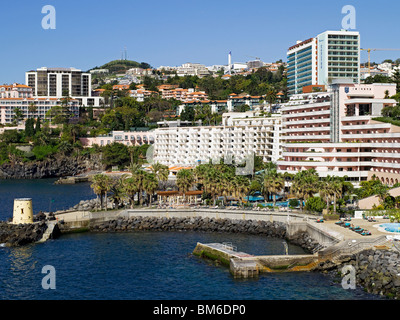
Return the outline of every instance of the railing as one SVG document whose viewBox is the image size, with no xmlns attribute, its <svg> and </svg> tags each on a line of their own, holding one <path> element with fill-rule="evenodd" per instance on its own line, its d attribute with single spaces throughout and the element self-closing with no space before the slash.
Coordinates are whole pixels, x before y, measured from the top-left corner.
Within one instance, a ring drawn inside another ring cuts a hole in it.
<svg viewBox="0 0 400 320">
<path fill-rule="evenodd" d="M 237 247 L 232 245 L 232 243 L 230 242 L 225 242 L 223 243 L 222 244 L 223 248 L 227 250 L 234 251 L 236 252 L 237 251 Z"/>
<path fill-rule="evenodd" d="M 321 256 L 328 256 L 332 259 L 337 258 L 342 255 L 348 255 L 355 254 L 365 249 L 369 249 L 374 246 L 381 245 L 387 242 L 386 236 L 381 236 L 377 238 L 369 240 L 351 240 L 342 244 L 332 251 L 328 250 L 325 252 L 320 252 Z"/>
</svg>

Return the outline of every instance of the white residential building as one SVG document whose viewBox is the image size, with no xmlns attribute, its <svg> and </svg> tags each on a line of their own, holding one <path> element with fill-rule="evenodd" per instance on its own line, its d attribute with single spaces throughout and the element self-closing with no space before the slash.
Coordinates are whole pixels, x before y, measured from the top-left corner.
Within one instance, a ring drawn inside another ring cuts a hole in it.
<svg viewBox="0 0 400 320">
<path fill-rule="evenodd" d="M 244 113 L 227 113 L 223 114 L 223 124 L 220 126 L 197 126 L 185 127 L 173 126 L 155 129 L 154 160 L 169 166 L 173 165 L 190 166 L 207 163 L 211 160 L 218 161 L 227 157 L 232 157 L 236 162 L 244 161 L 248 155 L 255 154 L 262 157 L 264 161 L 277 161 L 281 156 L 281 145 L 280 141 L 281 121 L 281 117 L 272 117 L 270 118 L 258 117 L 255 112 L 248 112 Z"/>
<path fill-rule="evenodd" d="M 108 145 L 114 143 L 120 143 L 129 146 L 139 146 L 147 144 L 151 145 L 155 143 L 154 136 L 154 130 L 150 131 L 113 131 L 106 135 L 101 135 L 96 137 L 80 138 L 81 143 L 85 147 L 90 147 L 94 145 L 103 146 Z"/>
<path fill-rule="evenodd" d="M 186 63 L 181 65 L 183 66 L 177 67 L 177 75 L 180 76 L 197 76 L 201 77 L 203 76 L 210 75 L 210 73 L 206 66 L 198 63 Z"/>
</svg>

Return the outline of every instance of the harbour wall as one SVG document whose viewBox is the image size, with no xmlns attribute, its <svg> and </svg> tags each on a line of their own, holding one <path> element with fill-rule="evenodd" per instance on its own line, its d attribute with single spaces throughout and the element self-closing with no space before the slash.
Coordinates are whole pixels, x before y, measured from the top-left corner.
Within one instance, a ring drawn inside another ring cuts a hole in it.
<svg viewBox="0 0 400 320">
<path fill-rule="evenodd" d="M 106 211 L 98 212 L 79 211 L 60 214 L 56 214 L 57 220 L 63 220 L 65 228 L 88 228 L 88 229 L 106 222 L 121 219 L 129 220 L 134 218 L 175 219 L 208 219 L 214 221 L 222 220 L 260 222 L 272 224 L 277 223 L 281 224 L 285 230 L 285 238 L 304 247 L 315 248 L 315 242 L 322 247 L 329 247 L 341 241 L 341 235 L 333 232 L 316 223 L 316 216 L 309 216 L 301 214 L 285 212 L 260 212 L 241 210 L 196 209 L 174 209 L 170 210 L 152 209 L 136 209 L 134 210 Z M 183 228 L 191 228 L 190 223 Z M 308 239 L 305 239 L 305 233 Z"/>
</svg>

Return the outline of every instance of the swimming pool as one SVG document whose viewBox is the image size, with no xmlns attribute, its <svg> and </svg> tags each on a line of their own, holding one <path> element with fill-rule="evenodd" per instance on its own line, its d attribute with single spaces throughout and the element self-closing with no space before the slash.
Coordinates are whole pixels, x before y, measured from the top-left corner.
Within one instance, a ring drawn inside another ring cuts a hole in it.
<svg viewBox="0 0 400 320">
<path fill-rule="evenodd" d="M 382 224 L 378 227 L 382 227 L 385 231 L 392 232 L 400 233 L 400 223 L 384 223 L 386 224 Z"/>
</svg>

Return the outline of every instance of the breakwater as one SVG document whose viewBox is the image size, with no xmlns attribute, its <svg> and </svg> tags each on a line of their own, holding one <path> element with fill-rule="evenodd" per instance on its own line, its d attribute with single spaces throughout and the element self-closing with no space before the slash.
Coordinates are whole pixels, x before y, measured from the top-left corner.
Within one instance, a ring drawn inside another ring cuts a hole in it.
<svg viewBox="0 0 400 320">
<path fill-rule="evenodd" d="M 390 248 L 386 246 L 382 246 L 366 250 L 360 252 L 346 257 L 342 257 L 340 261 L 333 262 L 328 260 L 320 264 L 316 269 L 316 271 L 325 272 L 343 276 L 342 271 L 344 266 L 351 266 L 354 268 L 355 282 L 356 286 L 362 287 L 366 292 L 388 297 L 394 299 L 400 299 L 400 252 L 394 247 Z"/>
<path fill-rule="evenodd" d="M 239 220 L 223 218 L 193 217 L 148 217 L 136 216 L 134 217 L 121 217 L 97 223 L 89 227 L 90 232 L 118 232 L 141 231 L 191 231 L 212 232 L 235 233 L 239 233 L 255 235 L 259 235 L 276 238 L 287 239 L 293 244 L 297 245 L 310 252 L 320 245 L 305 232 L 300 232 L 288 237 L 285 224 L 281 222 L 256 220 Z"/>
<path fill-rule="evenodd" d="M 59 236 L 60 232 L 57 225 L 52 226 L 51 234 L 46 234 L 46 231 L 48 231 L 48 226 L 49 222 L 44 221 L 40 221 L 32 224 L 20 224 L 16 225 L 5 222 L 0 222 L 0 243 L 8 247 L 15 247 L 24 246 L 32 243 L 36 243 L 42 241 L 43 237 L 50 238 L 55 238 Z"/>
</svg>

